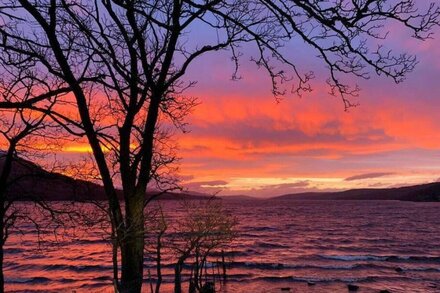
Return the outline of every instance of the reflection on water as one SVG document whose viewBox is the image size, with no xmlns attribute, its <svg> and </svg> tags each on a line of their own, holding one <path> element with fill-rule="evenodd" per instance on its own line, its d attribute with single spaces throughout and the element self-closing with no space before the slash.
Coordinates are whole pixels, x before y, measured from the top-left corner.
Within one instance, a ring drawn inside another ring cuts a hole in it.
<svg viewBox="0 0 440 293">
<path fill-rule="evenodd" d="M 290 288 L 295 292 L 347 292 L 347 283 L 356 283 L 360 288 L 359 292 L 376 292 L 386 289 L 392 292 L 440 292 L 440 204 L 381 201 L 362 202 L 356 201 L 297 202 L 267 201 L 226 201 L 225 205 L 239 220 L 238 237 L 228 253 L 232 260 L 228 281 L 222 292 L 280 292 L 282 288 Z M 7 244 L 5 259 L 5 274 L 8 291 L 75 292 L 111 292 L 111 247 L 104 239 L 106 234 L 99 228 L 77 231 L 73 237 L 60 237 L 54 244 L 52 235 L 46 235 L 38 249 L 36 233 L 32 225 L 20 227 L 24 234 L 14 233 Z M 172 266 L 167 266 L 164 271 L 166 283 L 161 291 L 172 292 Z M 167 202 L 164 209 L 172 216 L 178 216 L 178 204 Z M 146 271 L 152 267 L 146 260 Z M 149 286 L 145 286 L 145 292 L 149 292 Z M 146 276 L 145 283 L 149 281 Z"/>
</svg>

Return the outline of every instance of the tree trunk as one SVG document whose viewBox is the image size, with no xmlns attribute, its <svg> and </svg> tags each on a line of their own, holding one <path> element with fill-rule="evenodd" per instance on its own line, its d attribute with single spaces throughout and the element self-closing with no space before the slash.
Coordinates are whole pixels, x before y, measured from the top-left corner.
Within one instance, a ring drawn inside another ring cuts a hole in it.
<svg viewBox="0 0 440 293">
<path fill-rule="evenodd" d="M 113 273 L 113 278 L 114 292 L 118 292 L 120 291 L 119 286 L 118 267 L 118 242 L 116 236 L 115 230 L 113 226 L 112 227 L 112 253 Z"/>
<path fill-rule="evenodd" d="M 144 194 L 140 193 L 126 199 L 126 229 L 124 237 L 121 241 L 121 293 L 137 293 L 141 292 L 143 277 L 144 240 L 144 216 L 143 212 Z"/>
<path fill-rule="evenodd" d="M 162 269 L 161 258 L 161 250 L 162 244 L 161 242 L 162 232 L 160 232 L 158 237 L 157 238 L 157 243 L 156 258 L 156 262 L 157 268 L 156 266 L 157 275 L 157 279 L 156 284 L 155 293 L 159 293 L 160 292 L 160 288 L 162 281 L 162 274 L 161 267 Z"/>
<path fill-rule="evenodd" d="M 179 259 L 175 266 L 175 270 L 174 293 L 180 293 L 182 292 L 181 283 L 181 273 L 183 265 L 183 260 L 181 259 Z"/>
<path fill-rule="evenodd" d="M 199 282 L 200 278 L 199 269 L 200 269 L 199 262 L 199 253 L 197 248 L 195 255 L 195 265 L 194 272 L 194 284 L 197 289 L 201 288 L 200 287 Z"/>
<path fill-rule="evenodd" d="M 0 293 L 3 293 L 4 291 L 4 277 L 3 268 L 4 252 L 3 247 L 4 249 L 3 232 L 3 221 L 1 221 L 1 226 L 2 224 L 0 236 L 1 237 L 0 242 Z"/>
<path fill-rule="evenodd" d="M 5 189 L 2 190 L 4 191 L 0 190 L 0 245 L 0 293 L 6 292 L 5 291 L 4 284 L 4 273 L 3 269 L 4 259 L 4 246 L 6 242 L 7 230 L 5 230 L 5 227 L 7 227 L 7 222 L 5 222 L 6 209 L 5 206 Z M 0 183 L 1 185 L 1 180 Z"/>
<path fill-rule="evenodd" d="M 3 168 L 0 171 L 0 293 L 4 293 L 4 274 L 3 270 L 4 250 L 3 251 L 6 240 L 7 231 L 5 230 L 8 226 L 5 218 L 7 210 L 6 205 L 6 200 L 7 182 L 10 175 L 12 169 L 13 155 L 15 148 L 15 144 L 16 143 L 12 142 L 9 147 L 6 155 L 4 158 Z"/>
</svg>

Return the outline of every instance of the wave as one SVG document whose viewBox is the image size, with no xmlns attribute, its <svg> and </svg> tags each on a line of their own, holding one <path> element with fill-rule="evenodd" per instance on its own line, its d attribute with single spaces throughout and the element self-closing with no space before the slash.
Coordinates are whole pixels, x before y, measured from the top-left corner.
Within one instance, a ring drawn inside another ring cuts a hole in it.
<svg viewBox="0 0 440 293">
<path fill-rule="evenodd" d="M 374 281 L 378 278 L 369 276 L 368 277 L 350 278 L 316 278 L 312 277 L 308 278 L 304 277 L 284 276 L 263 276 L 261 277 L 256 277 L 248 281 L 255 281 L 278 282 L 283 282 L 287 281 L 292 282 L 302 282 L 325 283 L 333 283 L 337 282 L 346 283 L 357 283 Z M 389 279 L 402 279 L 400 278 L 386 278 Z"/>
<path fill-rule="evenodd" d="M 259 242 L 255 243 L 258 247 L 263 248 L 289 248 L 289 246 L 277 243 L 265 242 Z"/>
<path fill-rule="evenodd" d="M 111 281 L 113 280 L 112 277 L 108 276 L 99 276 L 92 279 L 94 281 L 100 281 L 98 282 L 107 281 Z"/>
<path fill-rule="evenodd" d="M 233 257 L 248 256 L 252 256 L 259 253 L 258 249 L 248 248 L 243 248 L 241 249 L 234 250 L 227 252 L 225 250 L 225 257 Z M 221 251 L 220 253 L 211 254 L 215 257 L 216 256 L 218 257 L 222 255 Z"/>
<path fill-rule="evenodd" d="M 99 239 L 77 239 L 74 241 L 76 244 L 80 244 L 84 245 L 89 244 L 108 244 L 112 243 L 108 240 L 104 239 L 97 238 Z"/>
<path fill-rule="evenodd" d="M 8 283 L 20 283 L 24 284 L 28 283 L 37 284 L 42 284 L 47 283 L 52 281 L 51 279 L 44 277 L 35 277 L 31 278 L 8 278 L 4 280 Z"/>
<path fill-rule="evenodd" d="M 336 265 L 306 264 L 294 264 L 272 263 L 244 262 L 234 262 L 230 264 L 230 267 L 240 269 L 258 269 L 267 271 L 276 270 L 323 270 L 327 271 L 336 270 L 342 271 L 351 270 L 361 270 L 366 269 L 383 270 L 388 270 L 392 272 L 440 272 L 440 268 L 432 267 L 401 267 L 397 266 L 383 265 L 371 263 L 349 264 Z"/>
<path fill-rule="evenodd" d="M 243 230 L 248 231 L 262 232 L 269 231 L 279 231 L 279 229 L 274 227 L 266 226 L 245 226 L 247 227 L 242 227 Z"/>
<path fill-rule="evenodd" d="M 383 261 L 387 260 L 388 256 L 382 256 L 364 255 L 319 255 L 319 257 L 326 259 L 334 260 L 347 261 L 365 261 L 369 260 L 378 261 Z"/>
<path fill-rule="evenodd" d="M 398 268 L 405 272 L 440 272 L 440 268 L 432 268 L 434 267 L 426 268 L 421 267 L 415 268 L 400 268 L 400 267 Z"/>
<path fill-rule="evenodd" d="M 293 270 L 298 269 L 328 270 L 342 270 L 365 269 L 371 268 L 374 269 L 387 269 L 394 270 L 397 268 L 387 266 L 372 264 L 357 264 L 335 265 L 331 265 L 309 264 L 295 264 L 273 263 L 269 263 L 247 262 L 235 262 L 231 263 L 231 268 L 251 268 L 267 270 L 280 270 L 284 269 L 288 270 L 289 269 Z"/>
<path fill-rule="evenodd" d="M 12 254 L 10 255 L 16 254 L 20 254 L 26 251 L 24 250 L 26 249 L 15 247 L 11 248 L 5 248 L 4 250 L 4 254 Z"/>
<path fill-rule="evenodd" d="M 408 261 L 427 262 L 431 262 L 440 263 L 440 257 L 434 256 L 387 256 L 365 255 L 317 255 L 321 258 L 333 260 L 346 261 Z"/>
<path fill-rule="evenodd" d="M 71 265 L 56 264 L 52 264 L 50 265 L 46 265 L 42 267 L 43 270 L 48 271 L 68 270 L 72 271 L 81 272 L 91 272 L 100 271 L 111 270 L 113 266 L 109 265 L 77 265 L 79 266 Z"/>
<path fill-rule="evenodd" d="M 259 276 L 246 280 L 247 281 L 252 282 L 261 281 L 277 283 L 278 282 L 297 282 L 320 283 L 365 283 L 381 281 L 392 282 L 397 284 L 403 281 L 420 281 L 420 278 L 406 278 L 399 276 L 376 276 L 354 277 L 306 277 L 284 276 Z M 431 279 L 424 279 L 424 281 L 432 282 L 437 280 Z"/>
<path fill-rule="evenodd" d="M 402 256 L 398 256 L 397 255 L 397 259 L 402 260 L 406 260 L 424 262 L 429 262 L 440 263 L 440 256 L 412 256 L 406 257 Z M 387 259 L 388 260 L 393 260 L 396 256 L 392 256 Z"/>
</svg>

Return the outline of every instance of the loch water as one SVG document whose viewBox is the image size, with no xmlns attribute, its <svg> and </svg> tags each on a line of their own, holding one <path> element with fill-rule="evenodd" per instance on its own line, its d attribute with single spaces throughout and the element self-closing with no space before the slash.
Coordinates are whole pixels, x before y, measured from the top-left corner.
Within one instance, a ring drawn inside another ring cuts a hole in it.
<svg viewBox="0 0 440 293">
<path fill-rule="evenodd" d="M 389 201 L 287 201 L 265 200 L 223 200 L 225 208 L 237 219 L 237 238 L 226 251 L 230 262 L 227 281 L 221 288 L 222 292 L 348 292 L 348 283 L 359 287 L 358 292 L 379 292 L 384 289 L 393 292 L 440 292 L 440 203 L 424 203 Z M 111 248 L 108 242 L 102 235 L 102 229 L 89 229 L 72 237 L 62 236 L 42 238 L 38 241 L 35 228 L 28 223 L 23 225 L 11 235 L 6 246 L 4 263 L 5 271 L 6 291 L 14 292 L 112 292 L 112 275 Z M 163 292 L 172 292 L 172 270 L 165 270 Z M 166 203 L 164 208 L 169 214 L 179 213 L 178 203 Z M 146 275 L 144 290 L 150 293 L 149 280 Z M 146 271 L 153 268 L 146 262 Z"/>
</svg>

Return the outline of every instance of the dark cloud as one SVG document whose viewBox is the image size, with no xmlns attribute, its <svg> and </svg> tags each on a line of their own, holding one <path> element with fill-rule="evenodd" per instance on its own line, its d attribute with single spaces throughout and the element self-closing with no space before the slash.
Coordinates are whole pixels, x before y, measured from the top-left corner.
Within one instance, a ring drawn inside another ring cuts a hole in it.
<svg viewBox="0 0 440 293">
<path fill-rule="evenodd" d="M 266 190 L 267 189 L 289 189 L 304 188 L 309 186 L 311 184 L 307 181 L 297 181 L 299 182 L 289 183 L 278 184 L 274 185 L 264 186 Z"/>
<path fill-rule="evenodd" d="M 228 182 L 227 181 L 221 180 L 212 180 L 214 181 L 210 181 L 190 182 L 188 183 L 183 185 L 186 189 L 190 191 L 207 192 L 217 191 L 227 188 L 224 186 L 228 184 Z"/>
<path fill-rule="evenodd" d="M 184 148 L 180 148 L 181 151 L 187 151 L 196 152 L 205 151 L 209 151 L 212 149 L 206 146 L 200 145 L 195 145 L 193 146 Z"/>
<path fill-rule="evenodd" d="M 220 186 L 227 185 L 228 183 L 227 181 L 221 180 L 215 180 L 211 181 L 207 181 L 195 182 L 191 182 L 191 184 L 197 184 L 201 186 Z"/>
<path fill-rule="evenodd" d="M 389 184 L 381 182 L 376 182 L 378 183 L 368 184 L 367 187 L 372 188 L 380 188 L 384 187 L 385 188 L 389 186 Z"/>
<path fill-rule="evenodd" d="M 261 118 L 250 117 L 244 121 L 225 121 L 220 124 L 216 124 L 208 123 L 203 125 L 194 125 L 191 127 L 192 133 L 195 137 L 213 137 L 226 138 L 239 143 L 241 148 L 246 150 L 265 145 L 269 143 L 271 144 L 275 142 L 279 145 L 294 145 L 316 143 L 322 143 L 326 144 L 339 143 L 346 141 L 356 145 L 364 145 L 374 143 L 382 143 L 391 142 L 393 139 L 387 135 L 383 129 L 369 129 L 363 130 L 358 133 L 348 135 L 343 133 L 340 121 L 331 121 L 320 126 L 316 133 L 310 134 L 303 131 L 297 127 L 288 125 L 284 128 L 277 127 L 280 121 L 267 117 Z"/>
<path fill-rule="evenodd" d="M 311 186 L 310 182 L 306 180 L 301 181 L 296 182 L 277 184 L 260 186 L 257 188 L 252 189 L 249 193 L 250 195 L 258 197 L 265 197 L 276 196 L 284 194 L 289 194 L 307 192 L 311 190 L 315 190 L 315 187 Z"/>
<path fill-rule="evenodd" d="M 178 176 L 180 180 L 185 181 L 189 181 L 194 179 L 194 176 L 192 175 L 180 175 Z"/>
<path fill-rule="evenodd" d="M 253 189 L 249 192 L 245 192 L 245 194 L 256 197 L 261 198 L 265 198 L 283 195 L 290 194 L 297 194 L 309 192 L 332 192 L 341 191 L 341 189 L 327 188 L 320 188 L 311 184 L 303 187 L 291 187 L 281 188 L 282 184 L 280 184 L 280 188 L 278 189 L 271 188 Z M 234 191 L 230 190 L 226 192 L 229 194 L 234 194 Z"/>
<path fill-rule="evenodd" d="M 377 178 L 395 174 L 396 173 L 384 172 L 379 172 L 375 173 L 369 173 L 361 174 L 345 178 L 344 180 L 347 181 L 351 181 L 360 180 Z"/>
</svg>

